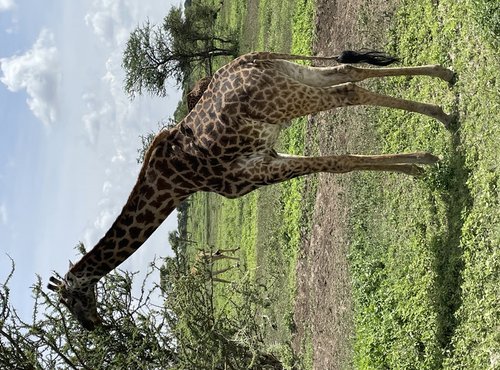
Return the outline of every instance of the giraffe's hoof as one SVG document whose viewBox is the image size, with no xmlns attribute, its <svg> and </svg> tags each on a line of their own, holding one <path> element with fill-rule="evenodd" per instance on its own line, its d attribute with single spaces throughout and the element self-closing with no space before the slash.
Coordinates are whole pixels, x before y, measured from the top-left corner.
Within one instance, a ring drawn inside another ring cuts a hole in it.
<svg viewBox="0 0 500 370">
<path fill-rule="evenodd" d="M 421 164 L 434 164 L 438 162 L 440 158 L 428 152 L 418 152 L 420 153 L 415 153 L 416 158 L 418 159 L 418 163 Z"/>
<path fill-rule="evenodd" d="M 448 131 L 455 131 L 456 128 L 458 124 L 459 115 L 456 113 L 447 114 L 443 112 L 443 113 L 436 117 L 445 127 Z"/>
<path fill-rule="evenodd" d="M 444 113 L 441 109 L 441 111 L 436 117 L 439 121 L 443 123 L 443 124 L 447 130 L 452 130 L 454 125 L 455 125 L 458 120 L 458 115 L 455 113 L 448 114 Z"/>
<path fill-rule="evenodd" d="M 458 74 L 450 70 L 447 71 L 451 72 L 451 77 L 448 78 L 450 79 L 446 79 L 450 86 L 454 86 L 457 83 L 458 79 Z"/>
<path fill-rule="evenodd" d="M 454 71 L 449 69 L 443 68 L 443 75 L 442 79 L 447 82 L 451 85 L 453 85 L 455 84 L 457 79 L 457 75 Z"/>
<path fill-rule="evenodd" d="M 435 71 L 436 75 L 436 76 L 449 83 L 452 85 L 455 83 L 456 76 L 455 72 L 447 68 L 445 68 L 439 65 L 434 65 L 432 66 Z"/>
</svg>

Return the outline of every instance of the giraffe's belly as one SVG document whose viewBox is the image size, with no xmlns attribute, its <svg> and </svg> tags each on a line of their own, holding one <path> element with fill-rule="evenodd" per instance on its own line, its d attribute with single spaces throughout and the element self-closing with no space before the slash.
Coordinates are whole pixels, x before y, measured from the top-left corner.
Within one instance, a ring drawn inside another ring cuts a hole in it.
<svg viewBox="0 0 500 370">
<path fill-rule="evenodd" d="M 229 123 L 219 121 L 212 125 L 202 125 L 198 127 L 196 138 L 197 147 L 211 157 L 219 157 L 223 162 L 240 155 L 246 155 L 259 152 L 264 152 L 272 150 L 278 138 L 281 129 L 280 125 L 240 119 L 236 122 L 232 121 Z"/>
<path fill-rule="evenodd" d="M 281 125 L 258 122 L 249 120 L 243 122 L 237 131 L 243 146 L 248 143 L 251 147 L 249 151 L 254 152 L 260 152 L 273 149 L 279 136 L 281 129 Z"/>
</svg>

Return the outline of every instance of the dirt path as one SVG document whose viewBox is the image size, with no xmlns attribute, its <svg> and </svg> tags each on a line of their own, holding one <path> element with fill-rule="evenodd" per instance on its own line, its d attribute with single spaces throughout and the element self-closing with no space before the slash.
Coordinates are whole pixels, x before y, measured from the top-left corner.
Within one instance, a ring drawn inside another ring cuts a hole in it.
<svg viewBox="0 0 500 370">
<path fill-rule="evenodd" d="M 352 350 L 353 320 L 352 292 L 348 260 L 348 223 L 350 205 L 349 200 L 349 184 L 352 175 L 326 175 L 320 175 L 313 219 L 313 226 L 310 234 L 305 236 L 300 259 L 297 266 L 297 296 L 294 317 L 297 328 L 297 334 L 294 339 L 294 349 L 299 350 L 305 338 L 310 337 L 313 345 L 314 369 L 340 369 L 351 368 Z M 385 0 L 317 0 L 316 37 L 313 53 L 319 55 L 331 55 L 345 49 L 376 48 L 383 49 L 383 36 L 386 32 L 394 6 Z M 350 108 L 336 110 L 334 114 L 330 113 L 320 114 L 309 120 L 309 126 L 318 126 L 319 149 L 321 155 L 351 153 L 362 153 L 365 132 L 364 121 L 364 108 Z"/>
</svg>

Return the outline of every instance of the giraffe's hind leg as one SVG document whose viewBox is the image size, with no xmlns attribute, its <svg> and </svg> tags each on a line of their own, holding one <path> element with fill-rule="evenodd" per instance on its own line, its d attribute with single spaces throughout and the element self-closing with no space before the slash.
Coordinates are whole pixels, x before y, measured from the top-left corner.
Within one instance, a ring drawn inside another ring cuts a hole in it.
<svg viewBox="0 0 500 370">
<path fill-rule="evenodd" d="M 345 64 L 332 67 L 316 67 L 300 65 L 295 63 L 284 60 L 276 60 L 271 63 L 278 70 L 299 82 L 310 86 L 319 87 L 326 87 L 348 82 L 358 82 L 369 78 L 395 76 L 428 76 L 442 79 L 447 82 L 451 82 L 455 76 L 454 72 L 439 65 L 433 65 L 410 67 L 382 68 L 361 68 Z"/>
<path fill-rule="evenodd" d="M 285 60 L 273 61 L 275 67 L 292 85 L 290 90 L 296 90 L 308 91 L 309 95 L 313 94 L 314 89 L 324 89 L 325 96 L 328 96 L 330 101 L 310 113 L 342 106 L 357 105 L 365 105 L 380 106 L 401 109 L 426 115 L 439 120 L 447 127 L 452 123 L 453 116 L 445 114 L 440 106 L 395 98 L 375 93 L 353 84 L 353 82 L 361 81 L 368 78 L 392 76 L 409 76 L 418 75 L 434 77 L 450 82 L 454 79 L 454 72 L 438 65 L 395 68 L 360 68 L 349 65 L 342 65 L 334 67 L 311 67 L 299 65 Z M 300 106 L 304 108 L 315 105 L 303 102 Z M 299 100 L 305 94 L 299 94 Z"/>
<path fill-rule="evenodd" d="M 386 95 L 376 93 L 360 87 L 352 83 L 346 83 L 346 88 L 355 92 L 355 94 L 359 100 L 352 105 L 366 105 L 400 109 L 425 115 L 438 120 L 444 124 L 446 128 L 449 128 L 454 118 L 453 115 L 446 114 L 440 106 L 403 99 L 391 97 Z"/>
<path fill-rule="evenodd" d="M 423 114 L 441 121 L 448 128 L 454 118 L 444 112 L 440 106 L 396 98 L 372 92 L 350 82 L 328 87 L 318 87 L 307 85 L 285 75 L 277 76 L 273 74 L 276 84 L 263 86 L 268 89 L 267 94 L 270 98 L 265 100 L 265 95 L 259 93 L 258 89 L 252 93 L 248 102 L 242 103 L 245 112 L 254 120 L 263 120 L 268 123 L 282 123 L 297 117 L 332 109 L 337 107 L 361 105 L 379 106 L 400 109 Z M 264 99 L 258 99 L 259 95 Z"/>
<path fill-rule="evenodd" d="M 239 266 L 240 265 L 236 264 L 222 269 L 212 271 L 212 276 L 215 276 L 223 274 L 223 273 Z"/>
</svg>

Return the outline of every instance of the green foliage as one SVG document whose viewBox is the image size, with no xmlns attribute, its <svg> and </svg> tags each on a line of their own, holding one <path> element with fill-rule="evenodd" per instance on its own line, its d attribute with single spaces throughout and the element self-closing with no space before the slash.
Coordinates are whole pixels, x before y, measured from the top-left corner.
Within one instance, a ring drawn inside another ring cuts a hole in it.
<svg viewBox="0 0 500 370">
<path fill-rule="evenodd" d="M 171 287 L 165 303 L 177 319 L 174 329 L 174 333 L 178 346 L 178 360 L 175 369 L 279 369 L 284 368 L 276 356 L 266 350 L 262 335 L 265 324 L 259 314 L 263 306 L 269 304 L 266 294 L 266 285 L 253 283 L 248 274 L 232 283 L 230 287 L 217 289 L 217 303 L 214 294 L 215 287 L 213 280 L 206 281 L 204 274 L 193 275 L 169 271 L 169 273 L 162 275 L 166 285 Z"/>
<path fill-rule="evenodd" d="M 495 0 L 471 0 L 468 2 L 470 11 L 478 27 L 484 35 L 486 40 L 491 43 L 494 48 L 500 48 L 500 3 Z"/>
<path fill-rule="evenodd" d="M 228 30 L 215 27 L 215 22 L 218 11 L 212 6 L 196 3 L 196 5 L 187 7 L 183 13 L 181 7 L 173 7 L 165 18 L 161 26 L 152 26 L 148 20 L 142 27 L 138 27 L 131 33 L 124 52 L 122 65 L 126 73 L 124 84 L 125 91 L 132 97 L 139 95 L 146 91 L 152 94 L 162 96 L 166 95 L 165 80 L 170 77 L 175 79 L 179 83 L 184 82 L 196 68 L 207 70 L 207 74 L 211 73 L 212 59 L 221 56 L 237 56 L 238 46 L 235 34 Z"/>
<path fill-rule="evenodd" d="M 168 41 L 169 35 L 164 35 L 159 31 L 155 33 L 151 24 L 148 20 L 142 27 L 138 27 L 131 33 L 124 53 L 122 65 L 126 72 L 126 76 L 124 84 L 125 91 L 132 97 L 142 94 L 144 89 L 154 94 L 164 96 L 166 92 L 164 84 L 165 80 L 168 76 L 172 76 L 178 80 L 182 78 L 181 70 L 174 63 L 173 59 L 171 67 L 167 64 L 170 56 L 173 56 L 173 51 L 169 48 Z M 163 53 L 167 57 L 162 57 Z"/>
<path fill-rule="evenodd" d="M 102 283 L 98 284 L 99 309 L 104 325 L 91 332 L 83 330 L 54 296 L 43 291 L 40 277 L 33 287 L 33 315 L 30 323 L 21 319 L 9 302 L 9 281 L 14 271 L 14 267 L 4 283 L 0 285 L 0 364 L 1 369 L 130 369 L 283 369 L 281 363 L 272 352 L 266 351 L 262 334 L 267 323 L 257 313 L 262 307 L 270 304 L 265 285 L 252 282 L 247 275 L 233 284 L 217 299 L 223 303 L 222 307 L 215 306 L 213 281 L 206 281 L 203 274 L 189 275 L 186 258 L 167 258 L 160 269 L 161 287 L 155 284 L 151 289 L 151 273 L 157 269 L 153 263 L 141 287 L 139 297 L 132 296 L 131 291 L 135 274 L 118 271 L 105 277 Z"/>
<path fill-rule="evenodd" d="M 176 109 L 173 116 L 175 122 L 179 122 L 186 117 L 189 112 L 188 113 L 187 101 L 185 96 L 183 96 L 183 98 L 179 101 Z"/>
<path fill-rule="evenodd" d="M 197 2 L 185 8 L 183 14 L 180 8 L 173 7 L 172 9 L 164 20 L 163 28 L 170 31 L 173 39 L 173 49 L 179 51 L 185 55 L 190 55 L 197 56 L 200 62 L 206 63 L 205 71 L 207 75 L 213 74 L 212 67 L 212 58 L 219 56 L 231 56 L 236 57 L 238 52 L 238 44 L 235 32 L 230 30 L 228 27 L 220 25 L 217 28 L 216 21 L 217 17 L 220 10 L 211 5 L 200 2 Z M 185 78 L 191 74 L 196 65 L 189 63 L 181 67 Z"/>
<path fill-rule="evenodd" d="M 296 1 L 294 9 L 292 31 L 292 44 L 291 49 L 292 53 L 300 55 L 311 55 L 312 47 L 314 36 L 314 26 L 313 28 L 315 12 L 314 1 L 310 0 L 304 1 Z"/>
<path fill-rule="evenodd" d="M 33 314 L 30 321 L 23 320 L 9 301 L 9 277 L 0 287 L 1 310 L 0 315 L 0 368 L 5 369 L 112 369 L 135 368 L 161 369 L 168 368 L 177 361 L 177 353 L 175 341 L 171 333 L 170 324 L 175 323 L 175 319 L 165 307 L 153 305 L 153 296 L 158 293 L 158 289 L 147 290 L 143 284 L 140 298 L 135 298 L 130 294 L 134 274 L 118 272 L 106 277 L 103 283 L 98 285 L 98 295 L 105 298 L 99 309 L 101 314 L 105 319 L 106 326 L 92 332 L 84 331 L 53 294 L 47 294 L 43 289 L 40 277 L 33 286 Z M 13 267 L 10 276 L 15 272 Z"/>
</svg>

